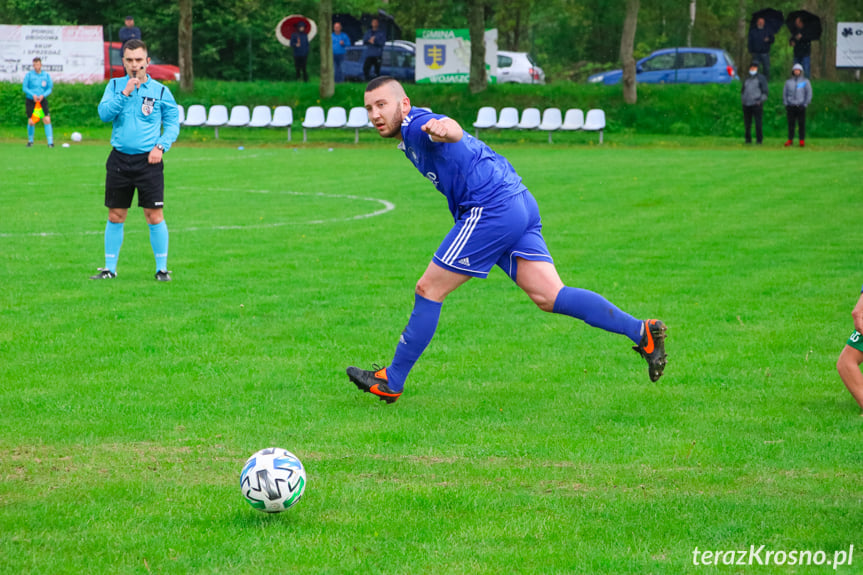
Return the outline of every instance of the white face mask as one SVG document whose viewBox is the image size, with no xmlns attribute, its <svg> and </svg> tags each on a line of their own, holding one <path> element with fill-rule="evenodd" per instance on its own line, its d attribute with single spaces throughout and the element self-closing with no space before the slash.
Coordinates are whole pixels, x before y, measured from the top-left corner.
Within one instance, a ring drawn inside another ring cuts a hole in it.
<svg viewBox="0 0 863 575">
<path fill-rule="evenodd" d="M 749 72 L 750 76 L 753 76 L 757 74 L 757 70 L 750 70 Z"/>
</svg>

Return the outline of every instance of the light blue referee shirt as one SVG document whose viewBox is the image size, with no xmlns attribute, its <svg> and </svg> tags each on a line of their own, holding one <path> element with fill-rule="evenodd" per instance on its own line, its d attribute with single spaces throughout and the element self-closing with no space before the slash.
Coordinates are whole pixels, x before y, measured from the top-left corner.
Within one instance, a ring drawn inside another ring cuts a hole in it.
<svg viewBox="0 0 863 575">
<path fill-rule="evenodd" d="M 37 74 L 34 70 L 29 70 L 25 76 L 23 82 L 23 90 L 28 99 L 34 100 L 36 96 L 41 96 L 46 97 L 51 94 L 53 87 L 53 83 L 51 77 L 47 72 L 43 71 Z"/>
<path fill-rule="evenodd" d="M 128 77 L 116 78 L 109 81 L 98 107 L 99 117 L 105 122 L 113 122 L 111 141 L 113 148 L 125 154 L 134 154 L 149 153 L 158 143 L 167 151 L 179 135 L 179 117 L 177 105 L 169 89 L 147 75 L 147 81 L 134 90 L 130 96 L 125 96 L 122 92 L 128 81 Z"/>
<path fill-rule="evenodd" d="M 465 129 L 462 139 L 455 143 L 433 142 L 427 133 L 422 131 L 422 126 L 432 118 L 441 119 L 446 116 L 431 113 L 419 108 L 413 107 L 403 121 L 401 129 L 403 140 L 399 147 L 420 172 L 447 198 L 449 210 L 457 221 L 460 214 L 471 207 L 492 205 L 504 199 L 521 193 L 526 190 L 521 178 L 507 159 L 493 151 L 488 145 L 472 136 Z"/>
</svg>

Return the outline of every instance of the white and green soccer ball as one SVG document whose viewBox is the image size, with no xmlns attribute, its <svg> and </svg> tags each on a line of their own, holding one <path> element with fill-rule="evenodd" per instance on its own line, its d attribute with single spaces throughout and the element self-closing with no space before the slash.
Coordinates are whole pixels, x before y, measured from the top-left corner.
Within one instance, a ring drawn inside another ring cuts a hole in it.
<svg viewBox="0 0 863 575">
<path fill-rule="evenodd" d="M 240 483 L 242 493 L 245 498 L 254 508 L 266 513 L 278 513 L 295 505 L 303 495 L 306 484 L 306 473 L 301 461 L 292 453 L 282 448 L 267 448 L 257 452 L 248 459 L 241 472 Z"/>
</svg>

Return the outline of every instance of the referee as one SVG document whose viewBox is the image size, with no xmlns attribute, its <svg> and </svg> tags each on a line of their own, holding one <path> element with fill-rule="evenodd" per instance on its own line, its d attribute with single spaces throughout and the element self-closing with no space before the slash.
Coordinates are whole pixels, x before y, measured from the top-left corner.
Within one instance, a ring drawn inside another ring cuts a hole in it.
<svg viewBox="0 0 863 575">
<path fill-rule="evenodd" d="M 164 180 L 162 157 L 179 135 L 179 117 L 176 103 L 169 89 L 149 76 L 146 71 L 150 61 L 146 44 L 139 39 L 128 40 L 123 49 L 123 62 L 127 77 L 110 79 L 97 110 L 103 122 L 113 122 L 111 142 L 113 147 L 106 164 L 105 205 L 109 210 L 105 233 L 105 265 L 90 279 L 111 279 L 116 277 L 119 252 L 123 242 L 124 224 L 136 187 L 138 191 L 138 204 L 143 210 L 150 232 L 150 239 L 156 262 L 155 278 L 159 281 L 171 281 L 170 273 L 167 268 L 168 242 L 168 230 L 163 216 Z"/>
</svg>

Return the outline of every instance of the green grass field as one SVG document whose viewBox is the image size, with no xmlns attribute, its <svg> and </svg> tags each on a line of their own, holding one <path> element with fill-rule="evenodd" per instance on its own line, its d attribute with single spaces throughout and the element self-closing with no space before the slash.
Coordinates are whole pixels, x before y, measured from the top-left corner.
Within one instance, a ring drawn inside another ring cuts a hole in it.
<svg viewBox="0 0 863 575">
<path fill-rule="evenodd" d="M 412 374 L 401 401 L 388 406 L 356 390 L 343 373 L 347 365 L 387 364 L 412 308 L 414 285 L 451 222 L 444 200 L 390 142 L 306 146 L 179 144 L 166 156 L 166 211 L 174 282 L 158 284 L 143 214 L 130 210 L 116 281 L 88 281 L 102 261 L 105 141 L 48 150 L 43 144 L 27 150 L 20 139 L 0 144 L 0 274 L 0 574 L 156 573 L 634 573 L 863 573 L 863 418 L 835 371 L 835 361 L 852 329 L 850 313 L 861 287 L 861 143 L 813 142 L 812 148 L 784 150 L 777 139 L 756 150 L 728 141 L 717 145 L 505 143 L 496 147 L 510 159 L 541 204 L 547 241 L 565 282 L 601 293 L 637 317 L 660 317 L 669 325 L 667 375 L 654 385 L 627 340 L 539 310 L 499 270 L 458 290 L 446 301 L 437 335 Z M 254 511 L 239 495 L 239 472 L 248 455 L 267 446 L 287 447 L 303 460 L 310 480 L 303 500 L 289 512 L 271 516 Z M 852 565 L 693 566 L 693 551 L 744 551 L 764 545 L 765 552 L 823 551 L 827 561 L 855 545 Z"/>
</svg>

